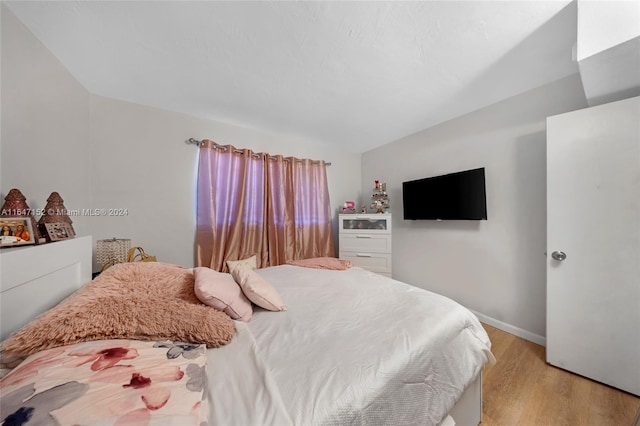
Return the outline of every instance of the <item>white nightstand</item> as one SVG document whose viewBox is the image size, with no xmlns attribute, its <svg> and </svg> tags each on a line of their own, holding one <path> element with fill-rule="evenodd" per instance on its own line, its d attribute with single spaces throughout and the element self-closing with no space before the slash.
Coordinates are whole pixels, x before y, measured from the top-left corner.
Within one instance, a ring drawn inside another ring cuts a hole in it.
<svg viewBox="0 0 640 426">
<path fill-rule="evenodd" d="M 339 214 L 339 258 L 352 261 L 355 266 L 390 277 L 392 273 L 392 229 L 391 214 Z"/>
</svg>

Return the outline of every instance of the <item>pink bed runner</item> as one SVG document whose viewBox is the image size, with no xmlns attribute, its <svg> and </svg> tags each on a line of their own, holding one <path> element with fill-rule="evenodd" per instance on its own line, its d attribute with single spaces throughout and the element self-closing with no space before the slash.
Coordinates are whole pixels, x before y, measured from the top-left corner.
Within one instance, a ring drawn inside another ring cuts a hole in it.
<svg viewBox="0 0 640 426">
<path fill-rule="evenodd" d="M 351 268 L 353 265 L 351 261 L 345 260 L 329 257 L 318 257 L 316 258 L 288 261 L 287 264 L 304 267 L 320 269 L 339 270 L 345 270 Z"/>
</svg>

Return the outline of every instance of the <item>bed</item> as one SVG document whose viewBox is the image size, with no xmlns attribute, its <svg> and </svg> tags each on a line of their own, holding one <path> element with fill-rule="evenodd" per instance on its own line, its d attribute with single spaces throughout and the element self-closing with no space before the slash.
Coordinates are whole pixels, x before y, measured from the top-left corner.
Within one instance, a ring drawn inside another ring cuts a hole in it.
<svg viewBox="0 0 640 426">
<path fill-rule="evenodd" d="M 305 425 L 403 425 L 478 424 L 481 413 L 481 372 L 484 365 L 493 361 L 488 337 L 474 315 L 451 299 L 354 267 L 343 270 L 330 270 L 287 265 L 255 270 L 262 279 L 272 285 L 287 306 L 286 311 L 269 311 L 254 305 L 250 322 L 231 320 L 235 332 L 227 342 L 209 342 L 209 350 L 200 344 L 160 339 L 117 339 L 80 342 L 34 351 L 28 371 L 31 375 L 28 380 L 22 380 L 19 365 L 4 377 L 2 387 L 3 421 L 9 401 L 17 407 L 15 390 L 43 374 L 32 366 L 46 365 L 68 378 L 70 373 L 63 373 L 56 357 L 81 365 L 93 378 L 86 379 L 87 386 L 107 385 L 136 398 L 136 405 L 127 405 L 129 417 L 122 417 L 122 403 L 110 401 L 117 410 L 99 409 L 101 398 L 92 397 L 91 418 L 85 424 Z M 78 421 L 79 409 L 53 408 L 41 418 L 56 418 L 62 424 Z M 114 371 L 118 374 L 139 362 L 143 364 L 134 371 L 153 372 L 148 375 L 136 373 L 113 379 L 104 375 Z M 157 399 L 180 410 L 174 414 L 159 415 Z M 102 356 L 107 348 L 118 348 L 120 359 L 108 361 Z M 3 307 L 11 306 L 12 291 L 3 285 Z M 158 388 L 145 387 L 142 378 L 148 377 Z M 173 265 L 156 264 L 155 268 L 178 268 Z M 84 378 L 72 381 L 79 389 Z M 16 286 L 29 288 L 33 280 Z M 180 378 L 167 372 L 181 371 Z M 193 273 L 182 268 L 180 274 Z"/>
</svg>

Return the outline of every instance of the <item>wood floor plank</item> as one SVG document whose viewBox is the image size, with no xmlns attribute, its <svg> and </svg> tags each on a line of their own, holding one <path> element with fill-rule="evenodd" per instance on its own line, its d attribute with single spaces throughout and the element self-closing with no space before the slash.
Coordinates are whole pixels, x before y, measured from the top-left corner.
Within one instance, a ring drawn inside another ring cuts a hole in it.
<svg viewBox="0 0 640 426">
<path fill-rule="evenodd" d="M 633 421 L 640 404 L 638 404 L 638 398 L 632 395 L 601 384 L 597 384 L 592 387 L 591 397 L 589 401 L 592 408 L 591 415 L 594 420 L 592 424 L 615 425 L 621 424 L 624 425 L 631 425 Z"/>
<path fill-rule="evenodd" d="M 503 332 L 495 327 L 485 326 L 485 329 L 492 343 L 492 353 L 497 357 L 502 357 L 504 352 L 513 342 L 516 338 L 516 336 Z"/>
<path fill-rule="evenodd" d="M 500 424 L 508 424 L 513 425 L 517 424 L 534 388 L 537 378 L 544 367 L 544 363 L 540 361 L 541 347 L 523 339 L 515 339 L 497 361 L 501 364 L 499 369 L 495 368 L 488 372 L 486 379 L 482 378 L 487 390 L 484 400 L 487 405 L 487 413 Z"/>
<path fill-rule="evenodd" d="M 550 392 L 548 387 L 539 383 L 535 387 L 521 416 L 518 426 L 549 425 L 560 426 L 585 425 L 587 420 L 586 404 L 574 404 L 571 399 L 553 392 Z"/>
<path fill-rule="evenodd" d="M 545 356 L 545 348 L 490 326 L 483 324 L 492 342 L 492 351 L 497 358 L 496 366 L 487 366 L 483 371 L 483 417 L 482 426 L 589 426 L 632 426 L 637 413 L 640 408 L 640 398 L 586 378 L 547 364 Z"/>
</svg>

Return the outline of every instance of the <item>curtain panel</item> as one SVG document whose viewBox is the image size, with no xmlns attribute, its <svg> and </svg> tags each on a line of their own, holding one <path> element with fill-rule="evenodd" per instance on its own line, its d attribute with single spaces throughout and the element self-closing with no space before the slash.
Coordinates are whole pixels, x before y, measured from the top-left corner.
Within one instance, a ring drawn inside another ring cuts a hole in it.
<svg viewBox="0 0 640 426">
<path fill-rule="evenodd" d="M 226 261 L 246 258 L 256 255 L 259 267 L 280 265 L 290 260 L 327 256 L 335 257 L 335 248 L 331 229 L 332 223 L 325 163 L 253 152 L 247 149 L 237 149 L 231 145 L 221 146 L 206 139 L 201 146 L 199 153 L 197 192 L 196 264 L 220 271 L 226 270 Z"/>
<path fill-rule="evenodd" d="M 268 188 L 267 211 L 269 257 L 271 266 L 283 264 L 290 260 L 294 260 L 326 256 L 335 257 L 335 250 L 331 227 L 332 222 L 325 163 L 323 161 L 313 162 L 307 159 L 302 160 L 291 157 L 285 159 L 281 156 L 274 156 L 267 159 Z"/>
<path fill-rule="evenodd" d="M 246 258 L 256 254 L 260 264 L 265 264 L 268 259 L 263 249 L 266 245 L 266 230 L 264 222 L 264 213 L 266 209 L 265 154 L 256 154 L 249 150 L 239 150 L 230 145 L 222 147 L 205 140 L 199 151 L 199 158 L 197 188 L 196 249 L 196 264 L 221 271 L 226 267 L 226 261 Z"/>
</svg>

